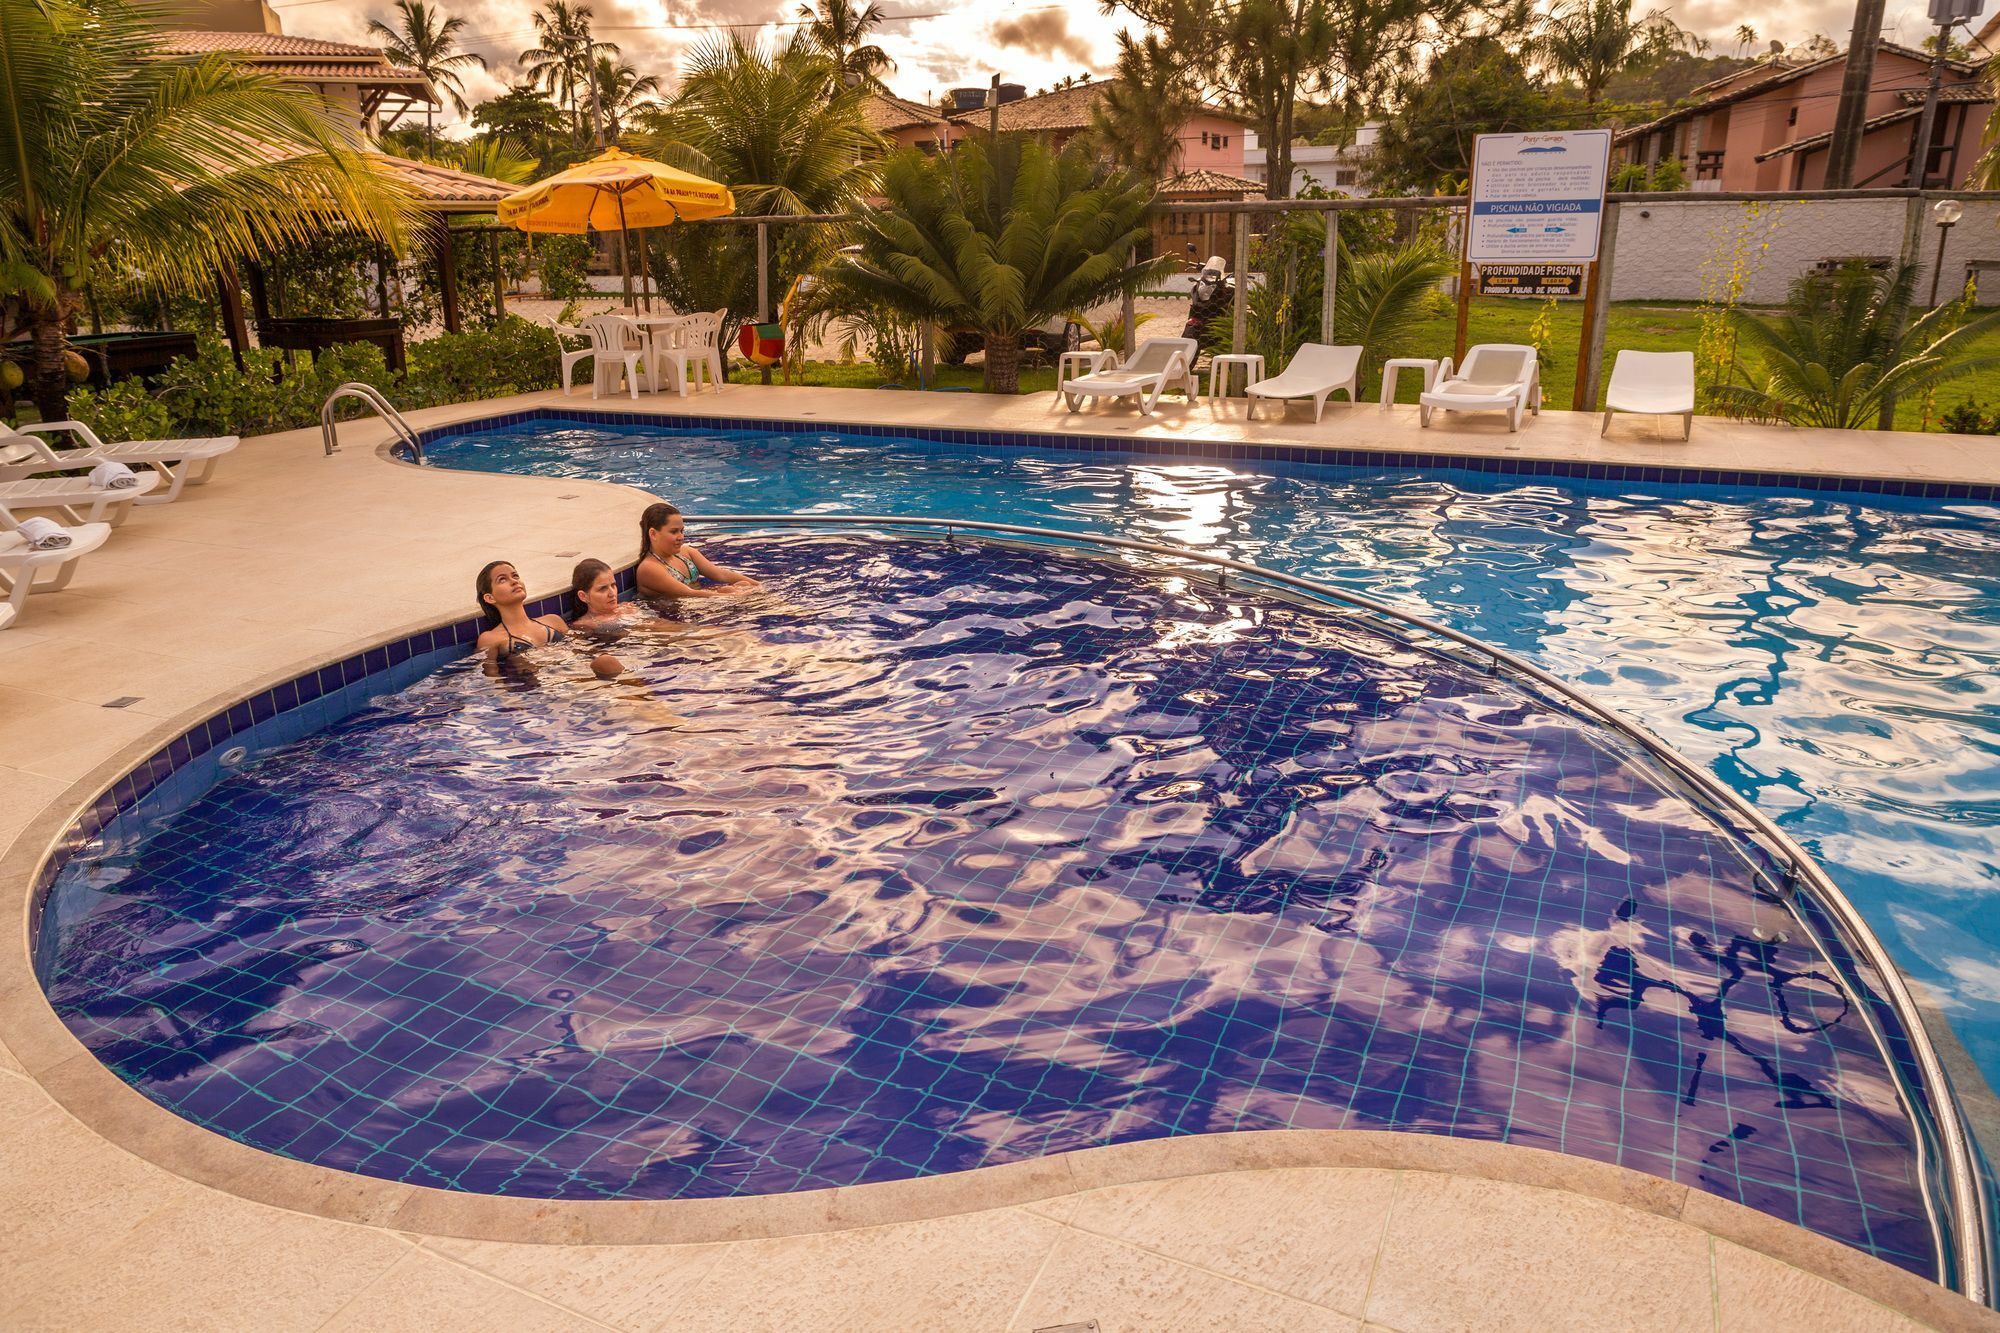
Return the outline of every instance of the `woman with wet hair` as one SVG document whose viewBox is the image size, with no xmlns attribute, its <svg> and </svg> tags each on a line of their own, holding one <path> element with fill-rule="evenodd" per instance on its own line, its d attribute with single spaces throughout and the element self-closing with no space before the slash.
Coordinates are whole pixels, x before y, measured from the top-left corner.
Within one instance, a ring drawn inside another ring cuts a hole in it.
<svg viewBox="0 0 2000 1333">
<path fill-rule="evenodd" d="M 749 576 L 716 564 L 685 542 L 685 524 L 679 509 L 660 501 L 648 507 L 640 518 L 640 548 L 637 580 L 640 593 L 661 598 L 710 598 L 757 590 L 761 585 Z"/>
<path fill-rule="evenodd" d="M 475 579 L 476 599 L 485 624 L 475 646 L 492 661 L 537 647 L 563 642 L 567 629 L 561 617 L 551 614 L 531 618 L 526 611 L 527 591 L 525 582 L 512 562 L 497 559 L 482 568 Z"/>
</svg>

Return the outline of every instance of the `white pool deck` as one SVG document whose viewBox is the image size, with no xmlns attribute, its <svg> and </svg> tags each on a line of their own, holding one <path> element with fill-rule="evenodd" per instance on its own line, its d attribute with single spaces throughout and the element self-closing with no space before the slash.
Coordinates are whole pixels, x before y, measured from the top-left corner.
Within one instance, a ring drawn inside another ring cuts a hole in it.
<svg viewBox="0 0 2000 1333">
<path fill-rule="evenodd" d="M 179 503 L 139 510 L 63 593 L 33 597 L 20 625 L 0 633 L 0 911 L 13 913 L 0 967 L 0 1329 L 1039 1329 L 1094 1320 L 1101 1329 L 1536 1329 L 1597 1328 L 2000 1329 L 2000 1318 L 1867 1256 L 1687 1187 L 1554 1153 L 1408 1134 L 1221 1135 L 1124 1146 L 962 1175 L 806 1195 L 700 1204 L 555 1205 L 439 1194 L 281 1161 L 188 1125 L 125 1088 L 68 1035 L 44 1002 L 28 961 L 27 898 L 33 870 L 78 809 L 160 743 L 224 704 L 364 645 L 470 613 L 471 574 L 488 558 L 519 561 L 537 593 L 557 591 L 579 553 L 629 559 L 641 494 L 599 483 L 411 469 L 381 457 L 382 425 L 346 425 L 341 455 L 322 458 L 316 430 L 254 439 Z M 1692 443 L 1665 442 L 1673 427 L 1623 422 L 1601 443 L 1595 418 L 1550 412 L 1512 436 L 1495 416 L 1419 433 L 1411 409 L 1340 408 L 1246 425 L 1242 405 L 1165 408 L 1152 420 L 1122 408 L 1067 417 L 1044 396 L 1002 401 L 972 395 L 735 387 L 718 394 L 597 404 L 622 410 L 1021 431 L 1076 429 L 1170 440 L 1243 439 L 1392 450 L 2000 484 L 2000 440 L 1779 430 L 1701 421 Z M 563 401 L 542 394 L 412 414 L 419 427 Z"/>
</svg>

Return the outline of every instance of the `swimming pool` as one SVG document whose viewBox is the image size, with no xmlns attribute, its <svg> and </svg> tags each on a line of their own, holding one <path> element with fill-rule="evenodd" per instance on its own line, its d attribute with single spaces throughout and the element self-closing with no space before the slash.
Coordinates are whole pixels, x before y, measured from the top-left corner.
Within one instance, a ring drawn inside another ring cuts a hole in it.
<svg viewBox="0 0 2000 1333">
<path fill-rule="evenodd" d="M 1774 817 L 1830 869 L 1913 978 L 1925 983 L 1990 1083 L 2000 1084 L 2000 505 L 1979 502 L 1504 476 L 1433 468 L 1415 472 L 969 446 L 802 431 L 790 434 L 542 420 L 431 440 L 427 454 L 439 466 L 625 481 L 665 495 L 692 512 L 906 513 L 956 516 L 1120 534 L 1207 550 L 1376 595 L 1521 654 L 1651 727 Z"/>
<path fill-rule="evenodd" d="M 641 623 L 615 647 L 633 674 L 605 687 L 560 647 L 494 680 L 463 659 L 300 742 L 261 754 L 164 820 L 141 813 L 60 876 L 41 943 L 50 1000 L 80 1038 L 124 1079 L 186 1117 L 275 1153 L 417 1184 L 549 1198 L 682 1198 L 782 1191 L 926 1175 L 1130 1139 L 1257 1128 L 1400 1127 L 1545 1146 L 1697 1184 L 1927 1273 L 1935 1271 L 1912 1136 L 1881 1054 L 1822 958 L 1757 884 L 1740 847 L 1617 740 L 1484 669 L 1438 659 L 1347 614 L 1046 549 L 821 535 L 724 539 L 717 552 L 770 576 L 780 593 Z"/>
</svg>

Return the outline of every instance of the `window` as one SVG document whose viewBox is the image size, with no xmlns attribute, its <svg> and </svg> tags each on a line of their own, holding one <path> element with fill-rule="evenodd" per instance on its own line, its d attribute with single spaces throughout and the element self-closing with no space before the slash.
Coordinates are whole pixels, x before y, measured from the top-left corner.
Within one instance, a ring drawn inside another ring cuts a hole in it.
<svg viewBox="0 0 2000 1333">
<path fill-rule="evenodd" d="M 1358 173 L 1356 169 L 1350 168 L 1337 168 L 1334 174 L 1334 182 L 1336 186 L 1352 186 L 1357 183 Z"/>
<path fill-rule="evenodd" d="M 1221 135 L 1220 146 L 1226 149 L 1229 145 L 1230 136 L 1226 135 L 1222 136 Z"/>
<path fill-rule="evenodd" d="M 1205 148 L 1210 147 L 1210 135 L 1208 131 L 1201 132 L 1201 145 Z"/>
<path fill-rule="evenodd" d="M 1795 106 L 1789 110 L 1787 124 L 1788 128 L 1796 127 L 1799 117 L 1799 109 Z"/>
</svg>

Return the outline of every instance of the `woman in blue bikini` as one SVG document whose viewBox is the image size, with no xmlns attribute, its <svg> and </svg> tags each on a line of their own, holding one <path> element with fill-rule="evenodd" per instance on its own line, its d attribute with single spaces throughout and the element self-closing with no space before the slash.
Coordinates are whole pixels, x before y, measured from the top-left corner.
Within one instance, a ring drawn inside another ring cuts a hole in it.
<svg viewBox="0 0 2000 1333">
<path fill-rule="evenodd" d="M 643 512 L 640 522 L 641 547 L 637 575 L 638 590 L 643 594 L 663 598 L 710 598 L 757 590 L 761 586 L 755 579 L 712 562 L 685 543 L 683 516 L 673 505 L 656 502 Z"/>
</svg>

